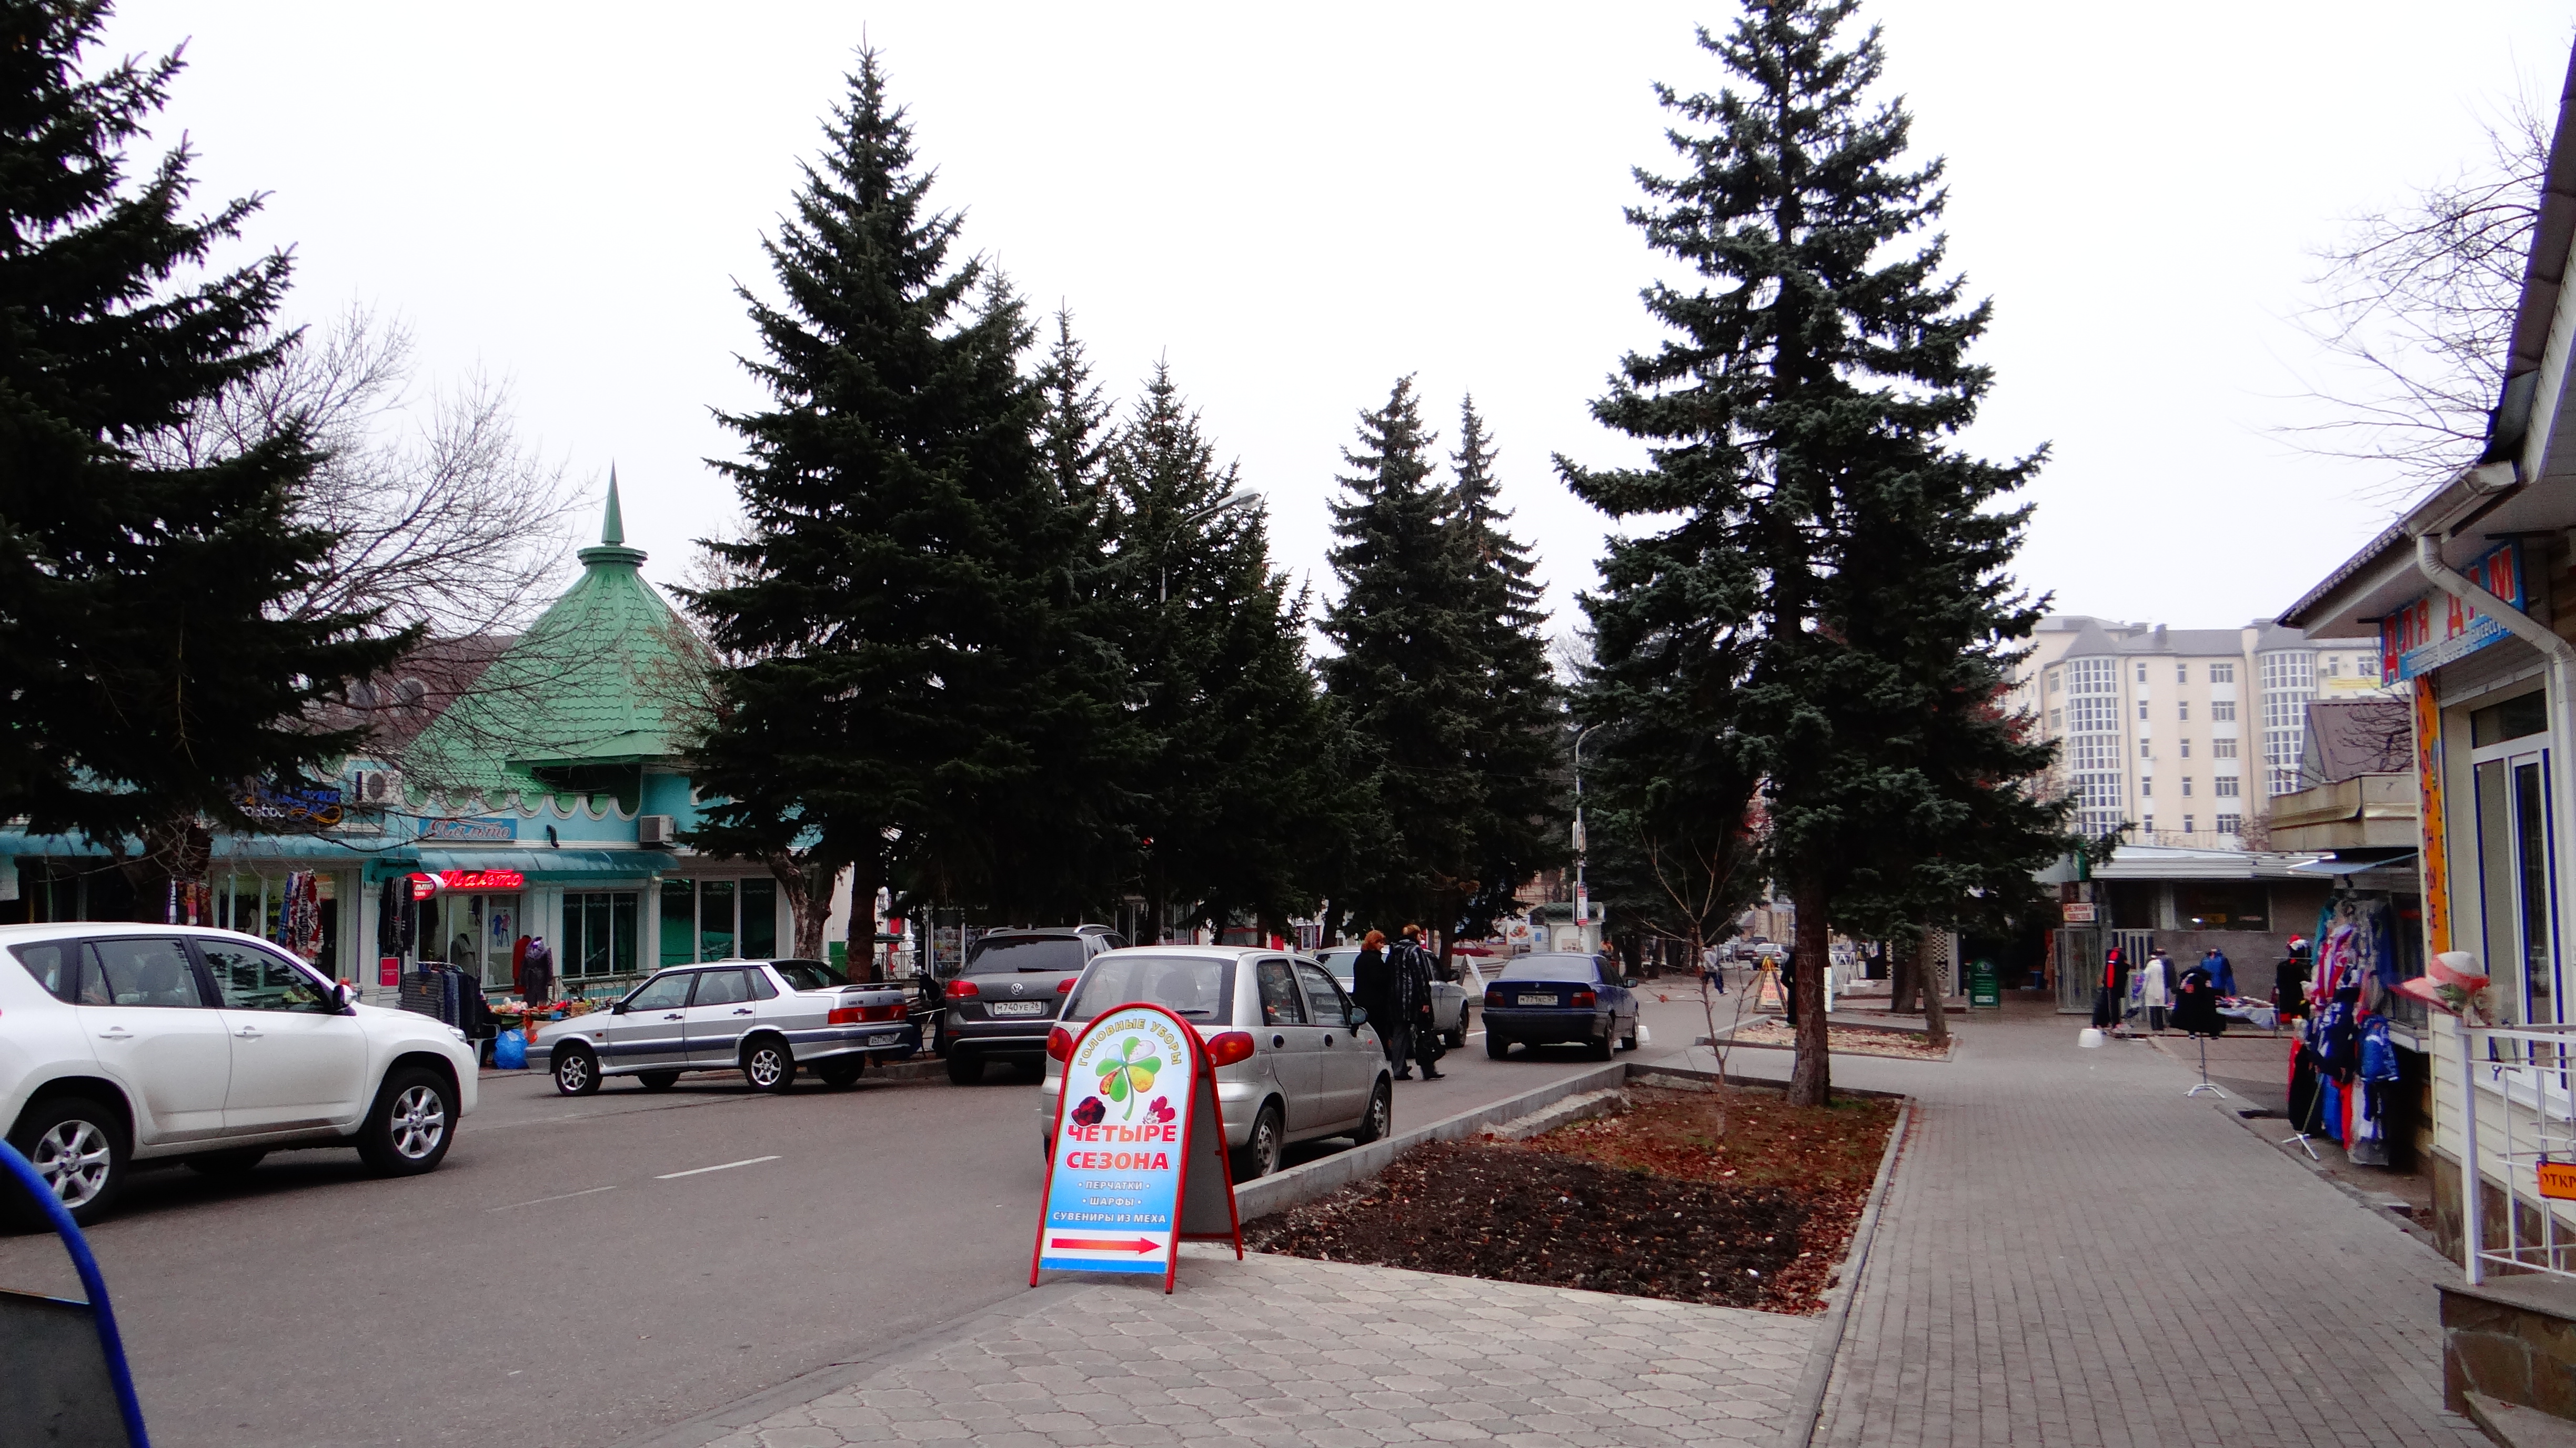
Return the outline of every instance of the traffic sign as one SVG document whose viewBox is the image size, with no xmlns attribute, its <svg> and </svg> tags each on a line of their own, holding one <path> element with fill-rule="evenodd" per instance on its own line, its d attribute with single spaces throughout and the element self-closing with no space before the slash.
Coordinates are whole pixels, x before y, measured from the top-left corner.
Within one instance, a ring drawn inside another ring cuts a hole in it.
<svg viewBox="0 0 2576 1448">
<path fill-rule="evenodd" d="M 1174 1284 L 1180 1240 L 1231 1240 L 1241 1257 L 1240 1233 L 1212 1064 L 1194 1028 L 1160 1005 L 1137 1003 L 1115 1007 L 1094 1018 L 1071 1043 L 1059 1092 L 1038 1238 L 1032 1250 L 1031 1284 L 1046 1270 L 1164 1274 L 1167 1293 Z"/>
</svg>

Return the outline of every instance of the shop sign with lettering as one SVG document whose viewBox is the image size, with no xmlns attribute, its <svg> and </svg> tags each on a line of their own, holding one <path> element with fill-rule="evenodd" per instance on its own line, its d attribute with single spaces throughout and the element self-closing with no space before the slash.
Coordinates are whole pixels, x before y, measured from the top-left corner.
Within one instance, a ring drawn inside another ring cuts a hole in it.
<svg viewBox="0 0 2576 1448">
<path fill-rule="evenodd" d="M 2462 659 L 2510 635 L 2503 623 L 2446 591 L 2431 592 L 2379 621 L 2382 683 L 2406 681 Z M 2507 540 L 2461 570 L 2469 580 L 2521 611 L 2529 609 L 2519 541 Z"/>
<path fill-rule="evenodd" d="M 1242 1251 L 1212 1064 L 1193 1027 L 1162 1006 L 1135 1002 L 1105 1011 L 1082 1029 L 1069 1048 L 1057 1106 L 1039 1232 L 1031 1263 L 1032 1286 L 1043 1270 L 1162 1275 L 1170 1292 L 1181 1239 L 1231 1240 Z"/>
<path fill-rule="evenodd" d="M 517 820 L 505 817 L 478 817 L 474 818 L 425 818 L 420 821 L 420 836 L 423 840 L 485 843 L 514 841 L 517 837 Z"/>
</svg>

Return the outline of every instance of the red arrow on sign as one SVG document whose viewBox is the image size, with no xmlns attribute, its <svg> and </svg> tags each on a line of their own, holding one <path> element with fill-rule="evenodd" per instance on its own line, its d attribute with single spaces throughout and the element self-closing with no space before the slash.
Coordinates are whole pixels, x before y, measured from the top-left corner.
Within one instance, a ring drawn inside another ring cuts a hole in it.
<svg viewBox="0 0 2576 1448">
<path fill-rule="evenodd" d="M 1056 1248 L 1082 1250 L 1131 1250 L 1141 1254 L 1161 1249 L 1161 1244 L 1140 1238 L 1131 1241 L 1117 1240 L 1074 1238 L 1052 1238 L 1049 1243 L 1050 1247 Z"/>
</svg>

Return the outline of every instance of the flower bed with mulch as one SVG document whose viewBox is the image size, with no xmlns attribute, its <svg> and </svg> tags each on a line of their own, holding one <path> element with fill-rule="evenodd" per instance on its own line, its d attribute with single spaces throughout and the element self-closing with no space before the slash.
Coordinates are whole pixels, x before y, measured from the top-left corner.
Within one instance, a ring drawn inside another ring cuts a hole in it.
<svg viewBox="0 0 2576 1448">
<path fill-rule="evenodd" d="M 1372 1181 L 1244 1225 L 1246 1247 L 1287 1255 L 1792 1313 L 1816 1312 L 1869 1192 L 1897 1110 L 1893 1101 L 1844 1100 L 1829 1108 L 1790 1108 L 1778 1091 L 1742 1087 L 1716 1092 L 1631 1088 L 1629 1109 L 1516 1142 L 1466 1141 L 1428 1144 L 1404 1155 Z"/>
<path fill-rule="evenodd" d="M 1947 1060 L 1951 1046 L 1931 1043 L 1925 1034 L 1898 1028 L 1828 1026 L 1828 1051 L 1833 1054 L 1872 1055 L 1923 1060 Z M 1741 1025 L 1729 1037 L 1731 1044 L 1764 1048 L 1795 1048 L 1795 1033 L 1782 1019 L 1772 1018 Z"/>
</svg>

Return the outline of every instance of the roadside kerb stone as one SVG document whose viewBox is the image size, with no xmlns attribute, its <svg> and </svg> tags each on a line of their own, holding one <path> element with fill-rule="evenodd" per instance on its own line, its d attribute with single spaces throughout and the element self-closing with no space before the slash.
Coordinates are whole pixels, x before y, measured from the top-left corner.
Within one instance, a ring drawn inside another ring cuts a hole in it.
<svg viewBox="0 0 2576 1448">
<path fill-rule="evenodd" d="M 1632 1100 L 1625 1091 L 1599 1090 L 1565 1098 L 1532 1114 L 1486 1127 L 1484 1135 L 1491 1140 L 1523 1140 L 1573 1122 L 1601 1117 L 1626 1108 Z"/>
</svg>

